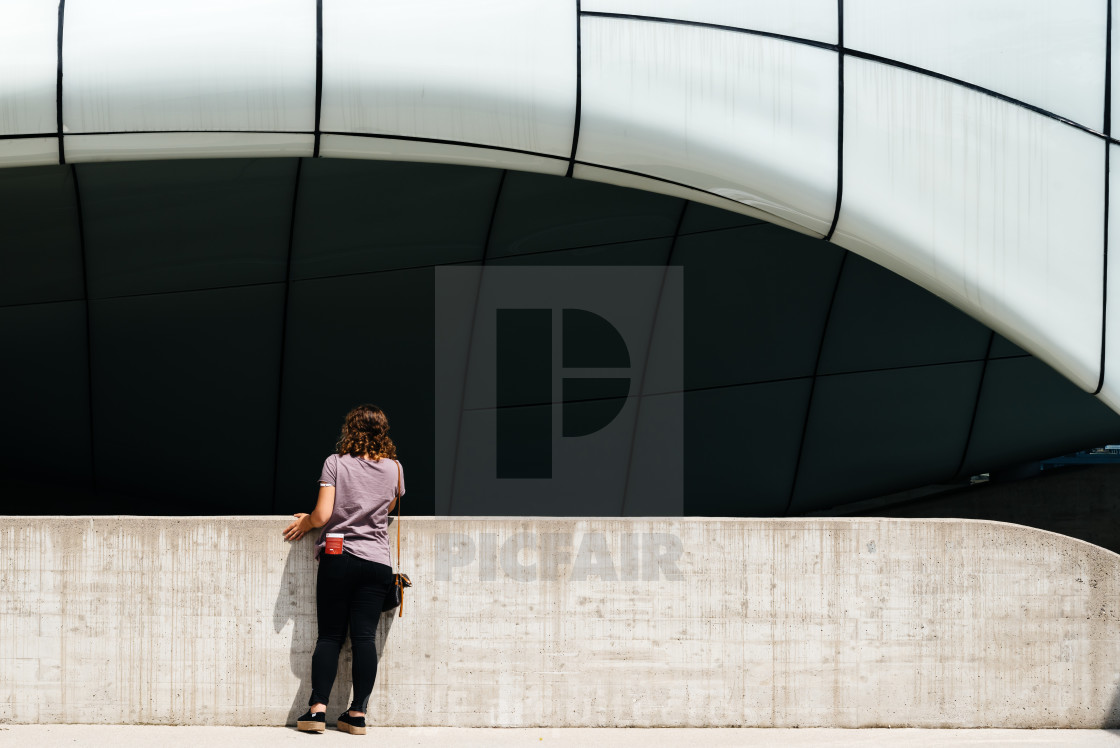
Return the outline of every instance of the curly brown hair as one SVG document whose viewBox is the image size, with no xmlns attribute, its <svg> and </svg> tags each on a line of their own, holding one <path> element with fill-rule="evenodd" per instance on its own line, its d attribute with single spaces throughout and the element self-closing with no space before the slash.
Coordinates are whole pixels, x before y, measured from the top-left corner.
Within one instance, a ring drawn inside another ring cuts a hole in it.
<svg viewBox="0 0 1120 748">
<path fill-rule="evenodd" d="M 370 457 L 377 461 L 383 458 L 396 459 L 396 447 L 388 435 L 389 423 L 384 411 L 372 404 L 363 404 L 353 408 L 346 414 L 339 439 L 336 446 L 336 452 L 340 455 L 348 454 L 357 457 Z"/>
</svg>

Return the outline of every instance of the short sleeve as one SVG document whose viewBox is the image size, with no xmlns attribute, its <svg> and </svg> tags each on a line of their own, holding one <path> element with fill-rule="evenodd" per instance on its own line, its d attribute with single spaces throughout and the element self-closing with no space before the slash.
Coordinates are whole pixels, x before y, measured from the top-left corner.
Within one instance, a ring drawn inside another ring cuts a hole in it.
<svg viewBox="0 0 1120 748">
<path fill-rule="evenodd" d="M 404 473 L 403 468 L 398 460 L 397 464 L 400 470 L 400 494 L 402 497 L 405 492 Z"/>
<path fill-rule="evenodd" d="M 331 454 L 324 462 L 319 482 L 322 485 L 327 485 L 334 486 L 336 481 L 337 455 Z"/>
</svg>

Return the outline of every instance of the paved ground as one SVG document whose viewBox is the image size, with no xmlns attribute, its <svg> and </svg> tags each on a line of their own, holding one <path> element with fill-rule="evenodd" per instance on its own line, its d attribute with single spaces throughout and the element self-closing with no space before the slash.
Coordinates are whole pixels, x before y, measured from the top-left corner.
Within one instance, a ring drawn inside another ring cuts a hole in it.
<svg viewBox="0 0 1120 748">
<path fill-rule="evenodd" d="M 995 746 L 1120 748 L 1120 731 L 1086 730 L 1061 730 L 781 729 L 670 728 L 666 729 L 616 728 L 554 728 L 502 729 L 424 727 L 372 728 L 366 736 L 353 736 L 330 729 L 321 734 L 301 733 L 293 728 L 64 725 L 0 725 L 0 746 L 75 746 L 99 748 L 228 746 L 271 748 L 278 745 L 351 745 L 350 741 L 381 747 L 406 746 L 472 748 L 494 748 L 540 746 L 651 748 L 695 745 L 707 748 L 754 746 L 861 748 L 865 746 L 914 746 L 920 748 Z"/>
</svg>

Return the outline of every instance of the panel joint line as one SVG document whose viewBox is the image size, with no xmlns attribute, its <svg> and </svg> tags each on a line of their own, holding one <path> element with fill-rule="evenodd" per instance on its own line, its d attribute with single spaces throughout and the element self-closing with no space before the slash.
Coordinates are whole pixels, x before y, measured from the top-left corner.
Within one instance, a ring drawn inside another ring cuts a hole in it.
<svg viewBox="0 0 1120 748">
<path fill-rule="evenodd" d="M 289 314 L 289 302 L 291 283 L 291 272 L 295 230 L 298 211 L 298 201 L 301 183 L 303 158 L 297 158 L 292 199 L 282 307 L 282 311 L 277 389 L 276 416 L 274 448 L 274 462 L 271 511 L 275 514 L 278 495 L 283 395 L 287 329 Z"/>
<path fill-rule="evenodd" d="M 466 410 L 466 397 L 471 355 L 481 293 L 481 289 L 493 233 L 502 198 L 504 183 L 509 170 L 502 170 L 496 191 L 490 219 L 484 241 L 477 287 L 471 315 L 464 365 L 464 374 L 460 390 L 459 409 L 455 434 L 453 454 L 448 491 L 447 515 L 451 516 L 456 484 L 456 475 L 461 437 L 463 416 Z"/>
<path fill-rule="evenodd" d="M 819 368 L 835 302 L 841 282 L 846 261 L 850 253 L 845 250 L 840 261 L 835 282 L 823 325 L 812 377 L 809 384 L 809 392 L 807 398 L 802 430 L 796 457 L 789 495 L 783 515 L 788 516 L 794 500 L 798 478 L 800 471 L 811 413 L 816 384 L 819 377 Z"/>
<path fill-rule="evenodd" d="M 1111 64 L 1112 6 L 1112 1 L 1108 0 L 1106 15 L 1106 41 L 1103 126 L 1106 140 L 1105 144 L 1104 173 L 1104 217 L 1102 271 L 1102 294 L 1101 349 L 1098 382 L 1093 394 L 1097 395 L 1102 391 L 1105 379 L 1107 336 L 1108 255 L 1110 222 L 1110 157 L 1112 144 L 1111 129 Z"/>
<path fill-rule="evenodd" d="M 75 165 L 69 165 L 71 178 L 73 182 L 81 266 L 85 312 L 88 412 L 90 448 L 90 485 L 93 492 L 97 491 L 97 483 L 94 422 L 94 392 L 92 380 L 92 330 L 86 244 L 85 237 L 83 212 L 77 171 Z"/>
<path fill-rule="evenodd" d="M 573 177 L 581 125 L 582 85 L 582 73 L 581 0 L 576 0 L 576 80 L 574 125 L 571 151 L 565 176 L 569 178 Z"/>
<path fill-rule="evenodd" d="M 965 467 L 970 448 L 981 400 L 988 364 L 990 360 L 996 333 L 993 330 L 990 334 L 984 358 L 982 363 L 974 406 L 959 463 L 952 477 L 958 476 Z"/>
<path fill-rule="evenodd" d="M 56 131 L 58 144 L 59 164 L 62 165 L 66 164 L 64 140 L 63 109 L 63 40 L 64 34 L 65 0 L 59 0 L 57 27 L 57 56 L 56 89 Z"/>
<path fill-rule="evenodd" d="M 323 78 L 323 9 L 322 0 L 317 0 L 316 7 L 316 70 L 315 93 L 314 138 L 313 157 L 318 158 L 320 154 L 322 96 Z"/>
<path fill-rule="evenodd" d="M 630 491 L 630 478 L 632 473 L 635 445 L 639 427 L 641 407 L 645 394 L 644 387 L 660 311 L 667 279 L 690 201 L 683 199 L 683 205 L 676 224 L 667 255 L 653 311 L 648 339 L 636 394 L 636 409 L 629 448 L 625 479 L 623 486 L 623 497 L 619 517 L 626 516 L 626 504 Z"/>
<path fill-rule="evenodd" d="M 997 91 L 929 69 L 852 48 L 843 47 L 844 55 L 856 57 L 940 80 L 989 96 L 1075 128 L 1099 138 L 1107 138 L 1103 132 L 1046 109 Z M 586 11 L 581 14 L 586 17 L 608 18 L 706 28 L 780 40 L 800 45 L 835 51 L 840 51 L 842 44 L 835 44 L 802 37 L 798 37 L 756 29 L 662 17 L 608 12 Z"/>
<path fill-rule="evenodd" d="M 831 241 L 835 232 L 840 217 L 843 193 L 844 121 L 845 116 L 844 63 L 845 58 L 843 0 L 837 0 L 838 30 L 837 62 L 838 68 L 837 127 L 837 167 L 836 200 L 834 210 L 834 217 L 824 240 Z"/>
</svg>

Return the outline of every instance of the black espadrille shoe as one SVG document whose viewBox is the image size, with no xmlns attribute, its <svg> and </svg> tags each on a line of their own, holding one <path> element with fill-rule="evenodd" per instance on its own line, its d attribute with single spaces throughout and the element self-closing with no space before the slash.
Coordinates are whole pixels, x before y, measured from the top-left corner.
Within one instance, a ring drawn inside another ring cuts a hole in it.
<svg viewBox="0 0 1120 748">
<path fill-rule="evenodd" d="M 365 716 L 357 717 L 349 716 L 348 709 L 338 717 L 337 724 L 337 730 L 344 732 L 348 732 L 352 734 L 366 734 Z"/>
<path fill-rule="evenodd" d="M 298 730 L 302 731 L 317 732 L 325 732 L 326 722 L 325 711 L 312 713 L 310 710 L 298 718 L 297 725 Z"/>
</svg>

